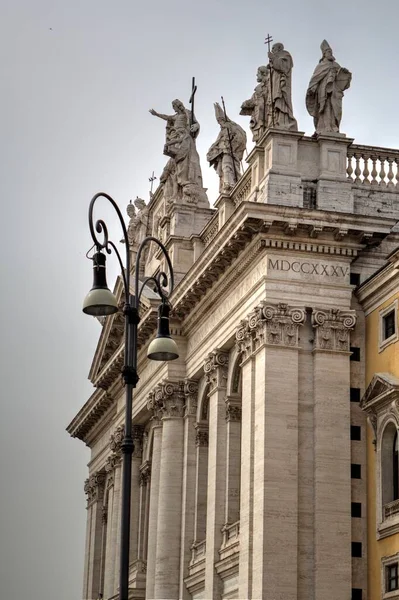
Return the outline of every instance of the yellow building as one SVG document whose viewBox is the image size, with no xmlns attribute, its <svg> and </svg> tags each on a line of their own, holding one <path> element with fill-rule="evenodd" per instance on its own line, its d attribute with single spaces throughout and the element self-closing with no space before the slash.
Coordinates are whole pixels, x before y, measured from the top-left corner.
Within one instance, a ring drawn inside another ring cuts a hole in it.
<svg viewBox="0 0 399 600">
<path fill-rule="evenodd" d="M 357 295 L 365 311 L 366 325 L 365 353 L 366 359 L 366 379 L 367 389 L 359 405 L 368 413 L 367 440 L 367 464 L 368 596 L 369 600 L 399 599 L 399 502 L 398 457 L 399 399 L 399 333 L 398 312 L 399 290 L 399 248 L 389 256 L 386 264 L 360 286 Z"/>
</svg>

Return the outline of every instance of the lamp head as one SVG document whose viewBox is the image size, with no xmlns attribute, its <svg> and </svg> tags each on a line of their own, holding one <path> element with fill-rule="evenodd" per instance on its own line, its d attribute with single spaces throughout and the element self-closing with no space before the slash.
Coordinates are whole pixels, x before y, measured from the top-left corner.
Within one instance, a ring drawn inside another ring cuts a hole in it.
<svg viewBox="0 0 399 600">
<path fill-rule="evenodd" d="M 170 337 L 169 320 L 170 306 L 164 302 L 159 306 L 158 313 L 158 332 L 156 337 L 150 344 L 148 348 L 147 355 L 149 359 L 161 361 L 168 361 L 177 359 L 179 356 L 176 342 Z"/>
<path fill-rule="evenodd" d="M 106 255 L 98 251 L 93 255 L 93 286 L 85 298 L 83 304 L 83 313 L 93 316 L 107 316 L 116 313 L 118 310 L 118 306 L 117 301 L 114 295 L 108 288 L 106 278 L 106 269 L 105 265 L 106 261 Z"/>
</svg>

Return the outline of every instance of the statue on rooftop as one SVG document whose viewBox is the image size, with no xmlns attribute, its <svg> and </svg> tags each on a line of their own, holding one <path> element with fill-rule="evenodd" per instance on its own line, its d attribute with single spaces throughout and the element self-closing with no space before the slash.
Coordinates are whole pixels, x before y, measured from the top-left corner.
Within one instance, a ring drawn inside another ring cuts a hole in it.
<svg viewBox="0 0 399 600">
<path fill-rule="evenodd" d="M 134 201 L 134 205 L 130 199 L 130 201 L 127 207 L 127 213 L 130 219 L 127 230 L 129 245 L 132 252 L 136 255 L 139 246 L 146 236 L 148 223 L 148 208 L 144 200 L 138 197 Z M 124 239 L 120 241 L 124 244 Z M 136 213 L 136 208 L 138 209 Z"/>
<path fill-rule="evenodd" d="M 269 60 L 269 66 L 268 64 L 269 73 L 271 104 L 271 122 L 267 124 L 274 128 L 279 128 L 292 131 L 298 131 L 297 122 L 293 114 L 291 94 L 291 80 L 293 64 L 293 60 L 291 54 L 285 50 L 283 43 L 275 43 L 268 54 Z"/>
<path fill-rule="evenodd" d="M 241 107 L 240 115 L 250 116 L 250 128 L 252 132 L 254 142 L 258 141 L 268 126 L 268 123 L 270 119 L 270 96 L 269 75 L 268 66 L 260 66 L 257 71 L 257 85 L 252 96 L 249 100 L 244 101 Z"/>
<path fill-rule="evenodd" d="M 219 192 L 228 192 L 234 187 L 240 177 L 241 169 L 241 163 L 246 145 L 246 134 L 242 127 L 228 118 L 225 112 L 218 103 L 214 103 L 216 119 L 220 126 L 220 132 L 216 140 L 207 153 L 207 159 L 212 167 L 214 167 L 220 179 Z"/>
<path fill-rule="evenodd" d="M 164 149 L 164 154 L 168 156 L 174 161 L 173 165 L 168 161 L 168 172 L 174 173 L 175 181 L 177 188 L 177 198 L 187 202 L 196 204 L 200 201 L 204 201 L 208 204 L 205 190 L 203 187 L 199 155 L 198 154 L 195 141 L 199 133 L 200 127 L 198 122 L 192 112 L 186 108 L 180 100 L 173 100 L 172 105 L 175 113 L 171 115 L 167 115 L 159 113 L 153 109 L 149 110 L 151 114 L 166 121 L 166 135 Z M 164 177 L 162 183 L 166 184 L 167 177 Z"/>
<path fill-rule="evenodd" d="M 309 113 L 314 118 L 314 122 L 316 133 L 339 133 L 339 128 L 342 116 L 342 100 L 345 90 L 349 88 L 351 81 L 352 75 L 346 68 L 342 68 L 335 60 L 331 48 L 325 39 L 321 45 L 322 57 L 315 69 L 309 84 L 306 96 L 306 106 Z"/>
</svg>

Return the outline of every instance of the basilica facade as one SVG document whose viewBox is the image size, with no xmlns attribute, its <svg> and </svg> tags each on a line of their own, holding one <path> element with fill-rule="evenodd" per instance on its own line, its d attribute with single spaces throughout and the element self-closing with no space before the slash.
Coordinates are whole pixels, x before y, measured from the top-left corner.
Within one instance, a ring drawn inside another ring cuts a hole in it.
<svg viewBox="0 0 399 600">
<path fill-rule="evenodd" d="M 131 211 L 131 251 L 134 256 L 138 234 L 158 236 L 168 249 L 177 282 L 171 297 L 171 332 L 178 345 L 180 358 L 170 363 L 149 362 L 145 352 L 156 331 L 158 300 L 149 292 L 141 297 L 138 368 L 140 380 L 134 392 L 130 564 L 130 597 L 140 599 L 224 600 L 229 598 L 261 600 L 374 600 L 377 596 L 368 595 L 368 536 L 375 536 L 372 519 L 368 519 L 367 460 L 367 413 L 363 396 L 374 367 L 366 381 L 366 323 L 364 283 L 382 268 L 399 243 L 395 226 L 399 218 L 398 150 L 359 145 L 340 132 L 335 100 L 329 97 L 329 114 L 317 103 L 324 91 L 316 88 L 331 65 L 316 67 L 307 98 L 314 113 L 316 133 L 311 138 L 298 131 L 289 98 L 275 97 L 280 80 L 292 67 L 284 47 L 273 49 L 270 57 L 269 80 L 261 81 L 241 114 L 250 114 L 255 143 L 242 174 L 233 151 L 242 143 L 242 134 L 219 107 L 222 131 L 237 132 L 236 146 L 213 147 L 212 160 L 219 159 L 220 194 L 211 209 L 197 168 L 194 180 L 188 183 L 174 147 L 185 148 L 185 121 L 196 122 L 193 115 L 176 105 L 176 122 L 168 116 L 169 160 L 160 184 L 147 205 Z M 87 496 L 87 524 L 83 600 L 118 598 L 121 482 L 121 444 L 124 432 L 124 391 L 121 379 L 124 341 L 124 317 L 120 311 L 102 321 L 99 340 L 89 376 L 95 391 L 67 428 L 70 434 L 89 446 L 91 455 L 85 489 Z M 142 265 L 143 276 L 166 270 L 162 256 L 151 246 Z M 349 88 L 350 73 L 334 62 L 338 87 Z M 193 131 L 184 160 L 191 166 L 197 159 Z M 115 295 L 123 304 L 123 286 L 117 281 Z M 259 101 L 266 107 L 259 122 Z M 325 42 L 323 57 L 332 62 Z"/>
</svg>

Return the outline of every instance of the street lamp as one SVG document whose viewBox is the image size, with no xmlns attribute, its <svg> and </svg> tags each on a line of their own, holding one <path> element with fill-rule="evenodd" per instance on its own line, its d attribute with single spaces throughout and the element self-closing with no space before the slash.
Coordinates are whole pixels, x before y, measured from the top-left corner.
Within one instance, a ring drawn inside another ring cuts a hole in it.
<svg viewBox="0 0 399 600">
<path fill-rule="evenodd" d="M 128 600 L 130 514 L 131 490 L 131 460 L 134 447 L 132 435 L 132 412 L 133 390 L 138 382 L 137 367 L 137 331 L 139 320 L 139 301 L 144 288 L 149 283 L 153 284 L 161 300 L 158 312 L 158 334 L 149 346 L 147 355 L 150 359 L 161 361 L 178 359 L 178 348 L 169 331 L 169 316 L 170 308 L 168 297 L 173 289 L 174 283 L 172 266 L 167 250 L 159 240 L 151 236 L 144 238 L 137 251 L 134 279 L 134 296 L 130 292 L 130 249 L 126 227 L 121 213 L 116 203 L 108 194 L 100 192 L 92 198 L 89 208 L 89 223 L 90 231 L 96 250 L 93 256 L 93 286 L 83 302 L 83 312 L 93 316 L 105 316 L 118 312 L 118 305 L 115 296 L 108 288 L 106 280 L 106 256 L 102 250 L 109 254 L 114 250 L 120 264 L 125 294 L 124 314 L 125 320 L 124 366 L 122 372 L 126 390 L 125 421 L 125 435 L 121 446 L 122 456 L 122 484 L 120 568 L 119 600 Z M 115 245 L 108 237 L 107 226 L 103 220 L 97 220 L 94 227 L 93 216 L 94 204 L 99 197 L 105 197 L 116 211 L 122 227 L 126 251 L 126 269 Z M 143 249 L 150 242 L 157 244 L 165 257 L 169 271 L 169 280 L 166 273 L 162 271 L 155 276 L 145 277 L 142 283 L 139 279 L 139 264 Z M 104 237 L 102 241 L 98 239 L 96 232 Z"/>
</svg>

